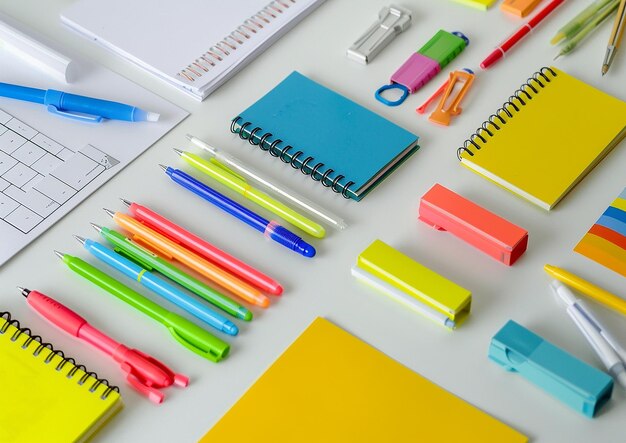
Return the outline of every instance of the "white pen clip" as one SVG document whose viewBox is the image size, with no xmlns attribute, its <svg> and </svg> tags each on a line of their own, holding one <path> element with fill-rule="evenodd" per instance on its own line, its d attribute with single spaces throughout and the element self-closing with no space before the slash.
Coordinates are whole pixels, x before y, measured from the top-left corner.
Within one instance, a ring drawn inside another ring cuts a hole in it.
<svg viewBox="0 0 626 443">
<path fill-rule="evenodd" d="M 411 21 L 411 12 L 403 8 L 393 5 L 383 7 L 379 13 L 379 18 L 347 51 L 347 57 L 362 64 L 366 64 L 370 61 L 388 44 L 394 39 L 396 35 L 407 29 L 410 25 Z"/>
</svg>

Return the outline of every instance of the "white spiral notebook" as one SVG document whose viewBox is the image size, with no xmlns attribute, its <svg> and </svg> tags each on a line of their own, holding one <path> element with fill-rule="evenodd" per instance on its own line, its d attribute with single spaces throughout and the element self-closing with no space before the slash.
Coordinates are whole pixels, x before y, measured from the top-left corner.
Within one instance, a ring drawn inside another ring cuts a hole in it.
<svg viewBox="0 0 626 443">
<path fill-rule="evenodd" d="M 62 13 L 61 18 L 65 25 L 189 94 L 201 101 L 262 52 L 325 0 L 246 0 L 228 1 L 206 0 L 106 0 L 78 0 Z"/>
</svg>

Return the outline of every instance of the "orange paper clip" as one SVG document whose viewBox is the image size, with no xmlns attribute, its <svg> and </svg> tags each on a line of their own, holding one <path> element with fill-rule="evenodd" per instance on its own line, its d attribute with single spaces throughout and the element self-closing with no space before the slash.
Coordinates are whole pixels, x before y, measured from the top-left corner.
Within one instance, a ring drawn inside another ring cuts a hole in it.
<svg viewBox="0 0 626 443">
<path fill-rule="evenodd" d="M 474 80 L 474 75 L 471 71 L 465 70 L 460 71 L 455 71 L 451 73 L 444 92 L 435 111 L 430 115 L 429 120 L 435 123 L 447 126 L 449 125 L 452 117 L 459 115 L 462 111 L 460 104 L 463 98 L 468 91 Z M 457 95 L 452 99 L 451 96 L 457 84 L 461 84 L 461 87 L 458 91 Z"/>
</svg>

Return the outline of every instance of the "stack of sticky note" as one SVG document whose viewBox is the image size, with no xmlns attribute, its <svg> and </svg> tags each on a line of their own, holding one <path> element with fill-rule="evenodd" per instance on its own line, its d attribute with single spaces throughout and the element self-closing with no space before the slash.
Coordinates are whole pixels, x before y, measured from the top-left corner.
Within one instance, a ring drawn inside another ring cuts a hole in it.
<svg viewBox="0 0 626 443">
<path fill-rule="evenodd" d="M 573 250 L 619 273 L 626 277 L 626 189 L 624 189 L 620 195 L 616 198 L 584 236 Z"/>
<path fill-rule="evenodd" d="M 490 6 L 494 4 L 496 0 L 453 0 L 459 3 L 479 9 L 483 10 L 487 10 Z"/>
</svg>

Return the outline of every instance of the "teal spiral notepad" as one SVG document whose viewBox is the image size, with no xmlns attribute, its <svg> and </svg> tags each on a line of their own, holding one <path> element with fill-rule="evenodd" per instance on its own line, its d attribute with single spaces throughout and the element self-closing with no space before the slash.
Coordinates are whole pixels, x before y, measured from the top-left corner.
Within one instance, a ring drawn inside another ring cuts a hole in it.
<svg viewBox="0 0 626 443">
<path fill-rule="evenodd" d="M 359 201 L 414 152 L 418 149 L 418 137 L 366 108 L 295 71 L 232 121 L 231 131 L 285 163 L 301 171 L 322 184 L 345 197 Z"/>
</svg>

